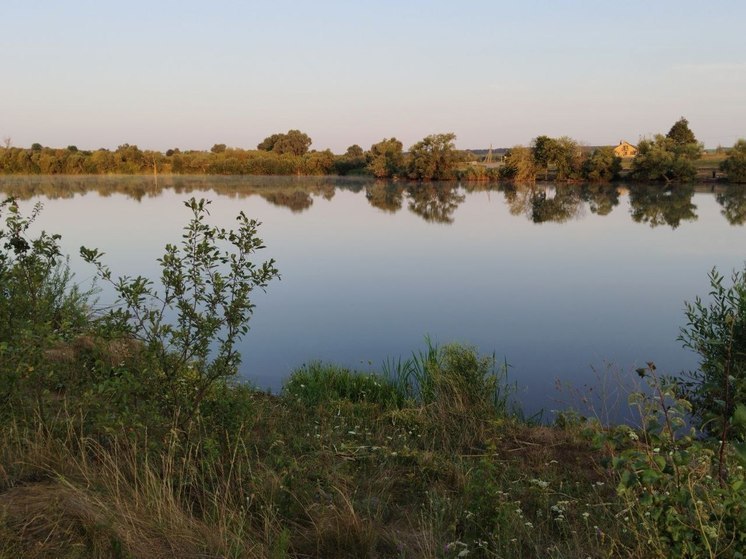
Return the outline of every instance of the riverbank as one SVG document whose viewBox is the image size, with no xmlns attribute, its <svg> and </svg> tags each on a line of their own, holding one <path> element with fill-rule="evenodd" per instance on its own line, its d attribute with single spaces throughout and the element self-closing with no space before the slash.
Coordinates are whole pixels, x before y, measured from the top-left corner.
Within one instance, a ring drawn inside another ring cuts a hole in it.
<svg viewBox="0 0 746 559">
<path fill-rule="evenodd" d="M 92 312 L 90 294 L 81 293 L 72 282 L 54 235 L 28 236 L 34 216 L 24 216 L 13 202 L 3 202 L 0 253 L 0 552 L 0 557 L 375 557 L 415 558 L 498 557 L 737 557 L 746 537 L 746 491 L 739 438 L 719 445 L 713 436 L 683 429 L 692 407 L 674 387 L 660 380 L 652 363 L 637 372 L 649 388 L 630 397 L 640 414 L 639 425 L 609 426 L 569 409 L 548 426 L 522 414 L 504 364 L 465 345 L 434 346 L 405 360 L 389 360 L 375 375 L 313 362 L 292 373 L 277 396 L 235 381 L 239 358 L 232 342 L 245 333 L 252 306 L 246 295 L 276 277 L 273 262 L 247 258 L 262 247 L 253 223 L 243 218 L 230 233 L 203 224 L 207 201 L 187 201 L 194 217 L 185 229 L 183 245 L 172 246 L 163 258 L 163 298 L 155 297 L 146 278 L 113 279 L 97 251 L 83 250 L 84 257 L 98 270 L 100 281 L 114 281 L 122 304 L 111 312 Z M 234 252 L 224 253 L 217 241 L 228 241 Z M 731 431 L 738 437 L 740 428 L 734 414 Z"/>
<path fill-rule="evenodd" d="M 465 383 L 474 353 L 453 346 L 440 356 L 438 393 L 428 402 L 397 402 L 384 377 L 356 376 L 332 366 L 313 366 L 292 376 L 281 396 L 270 396 L 242 386 L 218 387 L 188 429 L 161 421 L 136 422 L 123 416 L 103 430 L 93 429 L 91 410 L 66 399 L 52 417 L 31 419 L 17 409 L 3 422 L 0 470 L 0 557 L 12 557 L 332 557 L 452 558 L 461 557 L 697 557 L 710 545 L 718 557 L 737 557 L 743 534 L 743 474 L 734 470 L 725 489 L 718 484 L 709 446 L 685 437 L 676 439 L 657 429 L 608 428 L 572 413 L 563 414 L 554 426 L 530 425 L 511 413 L 499 412 Z"/>
</svg>

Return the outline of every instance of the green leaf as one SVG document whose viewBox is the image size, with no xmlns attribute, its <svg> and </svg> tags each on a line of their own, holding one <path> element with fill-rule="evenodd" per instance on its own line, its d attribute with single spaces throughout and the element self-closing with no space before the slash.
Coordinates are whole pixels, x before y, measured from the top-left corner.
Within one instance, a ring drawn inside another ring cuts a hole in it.
<svg viewBox="0 0 746 559">
<path fill-rule="evenodd" d="M 742 404 L 738 404 L 736 408 L 733 415 L 732 420 L 732 425 L 742 430 L 746 429 L 746 405 Z"/>
</svg>

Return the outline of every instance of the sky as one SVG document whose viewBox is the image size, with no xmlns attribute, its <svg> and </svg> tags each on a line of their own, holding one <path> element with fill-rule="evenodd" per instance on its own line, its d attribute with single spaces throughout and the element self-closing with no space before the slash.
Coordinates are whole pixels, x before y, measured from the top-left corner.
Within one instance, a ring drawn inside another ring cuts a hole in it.
<svg viewBox="0 0 746 559">
<path fill-rule="evenodd" d="M 666 132 L 683 115 L 705 147 L 729 146 L 746 133 L 746 3 L 741 0 L 616 0 L 477 1 L 473 0 L 308 0 L 238 1 L 216 0 L 82 1 L 0 0 L 0 138 L 11 138 L 12 145 L 77 146 L 81 149 L 114 148 L 126 142 L 147 149 L 209 149 L 215 142 L 250 149 L 271 134 L 299 128 L 313 139 L 312 148 L 343 152 L 351 143 L 365 147 L 393 135 L 407 146 L 432 133 L 455 132 L 459 149 L 528 145 L 537 135 L 568 136 L 588 145 L 609 145 Z"/>
</svg>

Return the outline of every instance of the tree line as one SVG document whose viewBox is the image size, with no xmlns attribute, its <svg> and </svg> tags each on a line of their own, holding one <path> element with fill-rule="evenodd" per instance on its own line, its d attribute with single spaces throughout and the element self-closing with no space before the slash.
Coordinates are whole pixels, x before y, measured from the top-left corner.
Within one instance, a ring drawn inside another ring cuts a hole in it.
<svg viewBox="0 0 746 559">
<path fill-rule="evenodd" d="M 368 175 L 378 178 L 398 178 L 423 181 L 435 180 L 500 181 L 532 182 L 536 180 L 608 182 L 618 179 L 622 172 L 622 158 L 615 154 L 613 147 L 586 148 L 567 136 L 555 138 L 544 135 L 536 137 L 529 146 L 516 145 L 507 151 L 497 166 L 482 165 L 473 153 L 455 148 L 456 135 L 452 132 L 428 135 L 405 150 L 403 143 L 394 137 L 382 139 L 365 150 L 357 144 L 350 145 L 344 154 L 335 154 L 328 150 L 311 150 L 312 139 L 298 129 L 268 136 L 252 150 L 215 144 L 209 151 L 170 149 L 165 152 L 139 149 L 136 145 L 124 144 L 115 149 L 81 150 L 72 145 L 65 148 L 52 148 L 36 143 L 29 148 L 12 147 L 8 138 L 0 150 L 0 174 L 160 174 L 255 175 Z M 697 176 L 697 161 L 702 157 L 703 147 L 682 116 L 667 133 L 641 140 L 626 179 L 639 181 L 688 182 Z M 746 183 L 746 140 L 739 139 L 719 166 L 729 182 Z"/>
</svg>

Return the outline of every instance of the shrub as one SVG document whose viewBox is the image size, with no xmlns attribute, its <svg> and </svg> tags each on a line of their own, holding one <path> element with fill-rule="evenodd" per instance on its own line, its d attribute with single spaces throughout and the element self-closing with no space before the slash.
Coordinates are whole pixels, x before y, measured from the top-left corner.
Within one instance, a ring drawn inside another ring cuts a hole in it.
<svg viewBox="0 0 746 559">
<path fill-rule="evenodd" d="M 167 245 L 164 254 L 160 259 L 162 290 L 156 289 L 152 281 L 141 276 L 133 278 L 126 276 L 114 281 L 108 267 L 101 263 L 102 252 L 81 247 L 81 254 L 86 261 L 95 265 L 100 279 L 111 283 L 119 297 L 118 306 L 105 317 L 106 323 L 142 342 L 150 358 L 154 372 L 162 381 L 162 393 L 154 395 L 166 410 L 178 415 L 182 426 L 191 420 L 213 385 L 236 374 L 241 359 L 235 344 L 249 331 L 248 323 L 254 308 L 250 295 L 255 288 L 264 289 L 270 281 L 279 275 L 272 259 L 259 264 L 252 260 L 253 254 L 264 247 L 257 235 L 258 222 L 248 219 L 242 211 L 237 218 L 237 230 L 227 230 L 206 224 L 209 201 L 192 199 L 184 203 L 192 213 L 192 218 L 185 228 L 181 246 Z"/>
<path fill-rule="evenodd" d="M 685 430 L 687 416 L 691 409 L 690 403 L 679 396 L 675 383 L 661 382 L 655 374 L 655 367 L 652 363 L 638 371 L 648 381 L 650 391 L 633 393 L 629 402 L 640 411 L 643 429 L 636 431 L 626 426 L 617 428 L 605 439 L 612 452 L 612 467 L 619 477 L 617 492 L 625 506 L 622 513 L 628 530 L 637 535 L 635 556 L 676 557 L 743 557 L 742 550 L 746 544 L 746 486 L 743 465 L 733 465 L 726 479 L 724 463 L 732 460 L 734 447 L 721 446 L 725 451 L 716 458 L 717 443 L 711 440 L 701 440 L 695 429 Z"/>
<path fill-rule="evenodd" d="M 731 285 L 725 286 L 723 276 L 714 269 L 709 274 L 711 288 L 709 304 L 705 304 L 698 296 L 693 303 L 686 303 L 687 326 L 682 328 L 680 338 L 684 346 L 698 352 L 701 358 L 699 369 L 688 374 L 682 382 L 686 395 L 692 402 L 695 415 L 702 429 L 723 440 L 736 436 L 732 424 L 733 417 L 739 404 L 746 404 L 746 271 L 733 273 Z"/>
<path fill-rule="evenodd" d="M 727 157 L 720 165 L 720 170 L 726 173 L 728 181 L 732 183 L 746 183 L 746 140 L 740 138 L 729 152 Z"/>
<path fill-rule="evenodd" d="M 66 260 L 62 257 L 58 243 L 60 236 L 42 232 L 35 238 L 29 237 L 29 230 L 43 207 L 38 203 L 27 218 L 21 213 L 15 200 L 7 199 L 0 203 L 0 217 L 5 216 L 0 226 L 0 402 L 6 404 L 32 396 L 39 401 L 45 390 L 58 384 L 58 371 L 49 365 L 46 352 L 60 342 L 72 338 L 86 326 L 89 294 L 82 292 L 74 285 Z"/>
</svg>

